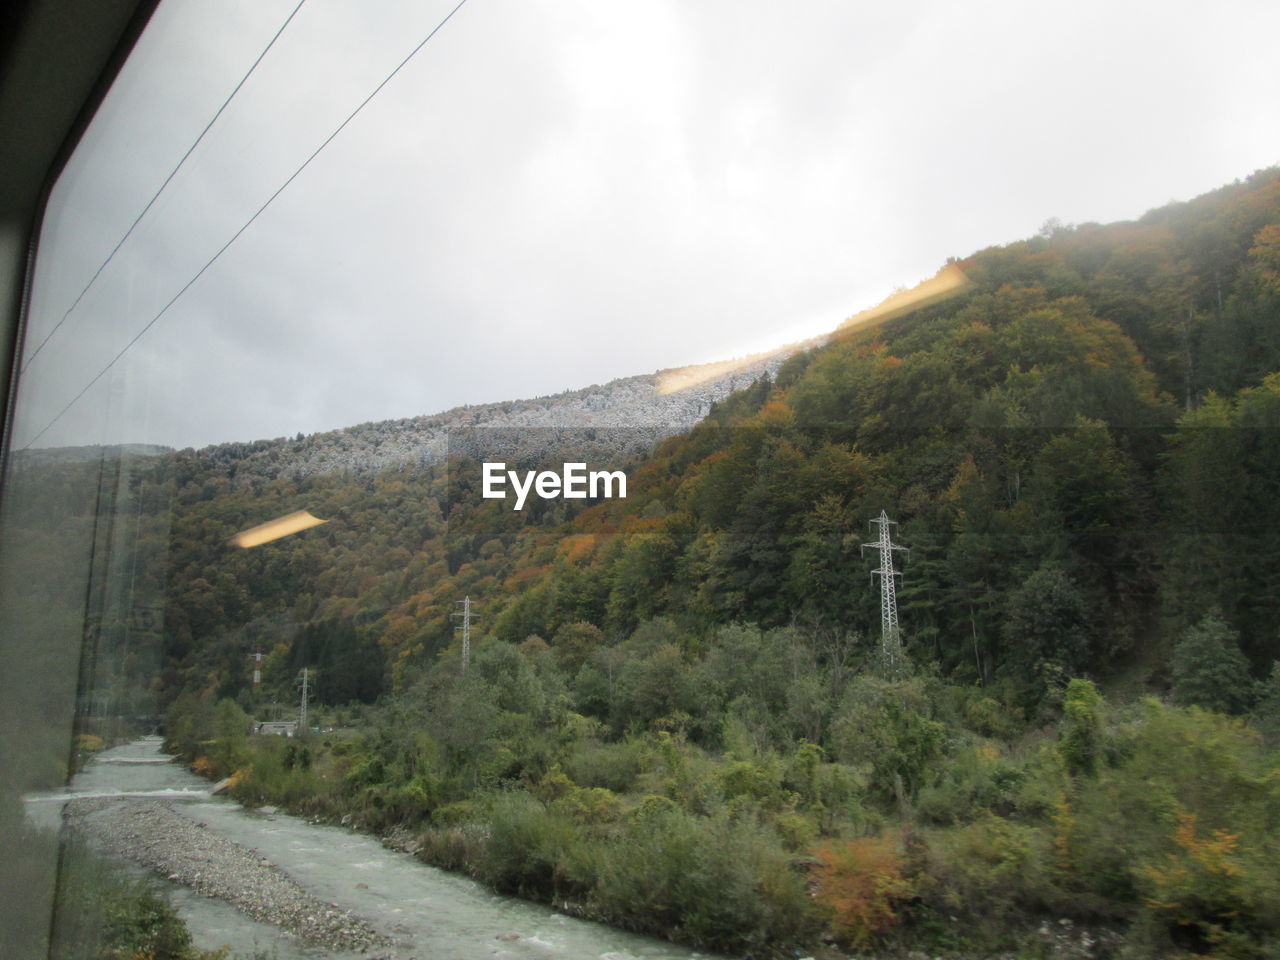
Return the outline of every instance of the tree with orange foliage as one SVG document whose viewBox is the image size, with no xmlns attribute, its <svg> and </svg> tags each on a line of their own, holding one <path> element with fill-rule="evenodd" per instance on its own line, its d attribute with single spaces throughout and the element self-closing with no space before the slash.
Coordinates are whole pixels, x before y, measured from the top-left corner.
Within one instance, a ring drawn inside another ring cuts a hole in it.
<svg viewBox="0 0 1280 960">
<path fill-rule="evenodd" d="M 1138 874 L 1139 881 L 1145 889 L 1144 900 L 1153 911 L 1183 925 L 1206 924 L 1211 941 L 1217 939 L 1223 925 L 1242 913 L 1250 914 L 1245 866 L 1239 851 L 1240 834 L 1215 829 L 1206 834 L 1199 830 L 1195 814 L 1179 808 L 1173 833 L 1174 850 L 1168 853 L 1162 862 L 1144 864 Z"/>
<path fill-rule="evenodd" d="M 817 882 L 816 900 L 832 912 L 832 931 L 838 939 L 856 949 L 865 949 L 881 934 L 899 919 L 895 907 L 911 895 L 911 885 L 904 876 L 896 837 L 886 832 L 885 836 L 859 838 L 840 845 L 824 845 L 815 852 L 821 864 L 813 871 Z"/>
</svg>

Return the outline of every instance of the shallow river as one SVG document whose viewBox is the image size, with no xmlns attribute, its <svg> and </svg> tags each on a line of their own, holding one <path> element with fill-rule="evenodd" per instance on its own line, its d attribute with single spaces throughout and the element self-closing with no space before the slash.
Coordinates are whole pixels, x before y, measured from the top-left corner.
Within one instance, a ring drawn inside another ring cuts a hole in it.
<svg viewBox="0 0 1280 960">
<path fill-rule="evenodd" d="M 102 753 L 74 778 L 69 793 L 30 798 L 29 811 L 36 821 L 57 826 L 62 800 L 69 796 L 137 796 L 165 798 L 216 833 L 254 850 L 283 869 L 315 896 L 361 916 L 398 942 L 395 947 L 374 949 L 369 955 L 407 960 L 473 960 L 477 958 L 571 958 L 575 960 L 689 960 L 707 955 L 567 916 L 552 909 L 495 894 L 471 880 L 426 865 L 407 854 L 389 850 L 373 838 L 336 827 L 311 824 L 283 813 L 260 814 L 208 793 L 208 784 L 162 754 L 160 738 L 146 738 Z M 277 960 L 347 960 L 361 955 L 317 948 L 274 926 L 252 920 L 225 903 L 170 884 L 171 899 L 187 923 L 197 944 L 207 948 L 229 945 L 236 956 L 261 951 Z"/>
</svg>

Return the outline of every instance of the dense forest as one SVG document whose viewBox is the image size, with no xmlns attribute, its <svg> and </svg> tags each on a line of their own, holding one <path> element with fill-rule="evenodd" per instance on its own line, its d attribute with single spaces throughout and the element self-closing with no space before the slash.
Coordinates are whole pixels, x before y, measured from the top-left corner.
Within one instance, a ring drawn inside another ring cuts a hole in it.
<svg viewBox="0 0 1280 960">
<path fill-rule="evenodd" d="M 1172 204 L 1125 224 L 1048 225 L 1035 237 L 949 263 L 966 280 L 951 296 L 842 326 L 828 340 L 721 402 L 692 430 L 626 461 L 627 499 L 536 502 L 522 512 L 479 496 L 476 462 L 294 478 L 191 451 L 132 461 L 129 486 L 140 555 L 159 558 L 133 571 L 163 606 L 163 663 L 135 663 L 114 680 L 123 696 L 159 698 L 172 744 L 209 775 L 234 775 L 237 795 L 384 832 L 428 860 L 585 915 L 712 949 L 763 956 L 848 948 L 1032 956 L 1280 956 L 1280 528 L 1280 170 L 1268 170 L 1187 203 Z M 293 740 L 248 736 L 249 723 L 296 701 L 295 677 L 307 667 L 327 729 Z M 883 637 L 873 527 L 882 510 L 896 523 L 900 638 Z M 328 522 L 303 534 L 245 551 L 228 545 L 236 531 L 301 508 Z M 454 615 L 465 595 L 476 612 L 466 661 Z M 261 690 L 250 686 L 253 651 L 265 654 Z M 59 485 L 41 477 L 49 511 L 58 511 Z"/>
</svg>

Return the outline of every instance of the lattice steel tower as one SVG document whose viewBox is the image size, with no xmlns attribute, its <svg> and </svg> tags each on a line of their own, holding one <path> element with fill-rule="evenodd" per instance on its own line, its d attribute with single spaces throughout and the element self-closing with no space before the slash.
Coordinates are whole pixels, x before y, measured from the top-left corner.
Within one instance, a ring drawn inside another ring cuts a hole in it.
<svg viewBox="0 0 1280 960">
<path fill-rule="evenodd" d="M 312 677 L 308 668 L 304 667 L 300 677 L 295 684 L 301 688 L 301 694 L 298 725 L 298 734 L 308 733 L 308 726 L 307 709 L 308 701 L 313 694 L 310 684 Z"/>
<path fill-rule="evenodd" d="M 889 667 L 896 667 L 902 662 L 903 656 L 898 621 L 895 578 L 903 575 L 893 566 L 893 551 L 907 549 L 892 543 L 889 528 L 897 523 L 888 518 L 886 512 L 882 510 L 879 517 L 868 522 L 880 526 L 878 542 L 861 545 L 864 551 L 868 547 L 878 549 L 880 557 L 880 567 L 870 572 L 872 576 L 879 575 L 881 579 L 882 650 Z"/>
<path fill-rule="evenodd" d="M 461 612 L 455 612 L 452 616 L 461 618 L 462 643 L 461 648 L 461 671 L 464 675 L 469 665 L 471 622 L 472 618 L 471 608 L 473 603 L 467 594 L 463 600 L 455 602 L 462 607 Z"/>
</svg>

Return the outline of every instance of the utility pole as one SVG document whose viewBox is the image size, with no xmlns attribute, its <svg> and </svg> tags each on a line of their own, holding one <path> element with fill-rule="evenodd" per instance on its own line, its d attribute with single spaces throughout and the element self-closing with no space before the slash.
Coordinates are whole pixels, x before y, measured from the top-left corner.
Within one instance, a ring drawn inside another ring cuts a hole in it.
<svg viewBox="0 0 1280 960">
<path fill-rule="evenodd" d="M 465 675 L 469 662 L 471 614 L 472 603 L 468 594 L 463 600 L 455 602 L 462 607 L 461 613 L 455 612 L 452 616 L 461 618 L 462 641 L 461 654 L 461 672 Z"/>
<path fill-rule="evenodd" d="M 907 549 L 891 543 L 890 526 L 897 524 L 888 518 L 886 512 L 882 510 L 879 517 L 868 522 L 880 526 L 878 542 L 861 545 L 864 552 L 868 547 L 879 550 L 881 567 L 870 572 L 872 576 L 879 575 L 881 579 L 882 650 L 889 671 L 896 673 L 904 658 L 899 631 L 896 597 L 896 587 L 894 578 L 903 575 L 893 566 L 893 551 Z"/>
</svg>

